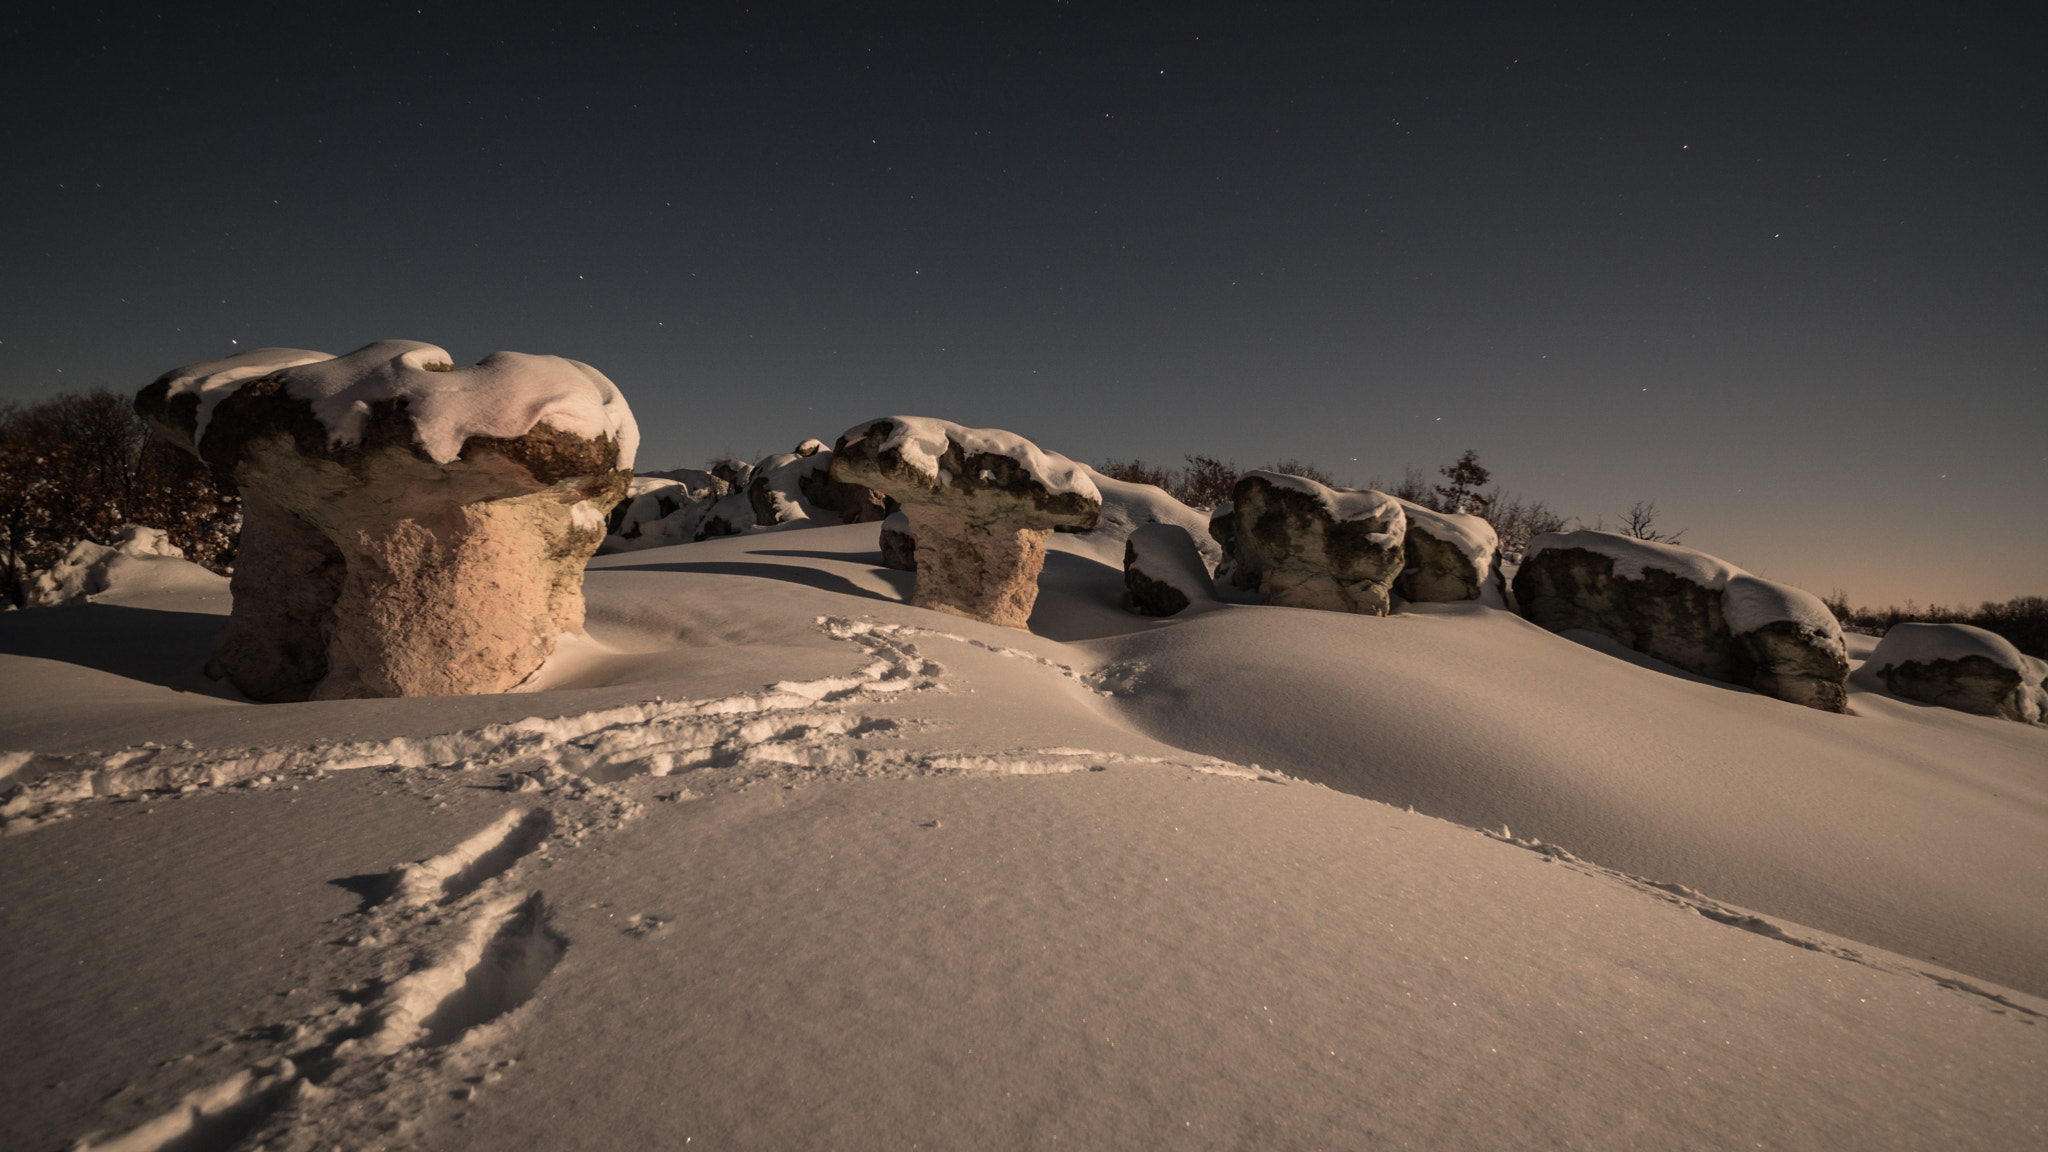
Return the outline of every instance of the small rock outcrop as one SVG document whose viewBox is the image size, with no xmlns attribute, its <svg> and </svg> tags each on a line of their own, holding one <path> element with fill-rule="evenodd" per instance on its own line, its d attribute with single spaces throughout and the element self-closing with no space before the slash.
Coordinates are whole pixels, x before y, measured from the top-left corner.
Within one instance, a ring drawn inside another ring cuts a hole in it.
<svg viewBox="0 0 2048 1152">
<path fill-rule="evenodd" d="M 225 579 L 185 560 L 183 551 L 170 541 L 163 529 L 127 523 L 119 528 L 108 545 L 81 539 L 51 568 L 33 573 L 22 582 L 23 603 L 30 608 L 73 604 L 88 601 L 119 586 L 202 588 L 216 588 L 226 583 Z"/>
<path fill-rule="evenodd" d="M 1208 603 L 1216 601 L 1211 574 L 1195 539 L 1184 527 L 1174 524 L 1153 523 L 1136 526 L 1125 540 L 1124 575 L 1129 607 L 1138 614 L 1159 617 L 1175 615 L 1196 603 Z"/>
<path fill-rule="evenodd" d="M 911 572 L 916 572 L 916 542 L 910 531 L 909 518 L 899 510 L 888 515 L 880 524 L 880 545 L 884 567 Z"/>
<path fill-rule="evenodd" d="M 137 396 L 136 409 L 164 436 L 232 478 L 244 496 L 245 518 L 233 581 L 234 613 L 220 634 L 211 668 L 254 699 L 266 701 L 488 693 L 512 689 L 545 662 L 560 635 L 582 631 L 582 567 L 605 536 L 606 513 L 626 492 L 638 432 L 623 397 L 600 372 L 576 361 L 502 351 L 461 369 L 438 347 L 411 341 L 381 341 L 341 357 L 290 349 L 263 349 L 166 373 Z"/>
<path fill-rule="evenodd" d="M 865 487 L 837 482 L 829 477 L 833 454 L 814 438 L 802 441 L 794 452 L 773 455 L 741 468 L 725 468 L 736 460 L 714 466 L 714 479 L 728 474 L 747 477 L 724 496 L 713 500 L 699 519 L 697 540 L 740 534 L 777 525 L 826 526 L 880 521 L 887 513 L 885 496 Z"/>
<path fill-rule="evenodd" d="M 1211 520 L 1211 534 L 1230 550 L 1232 582 L 1239 588 L 1256 589 L 1266 604 L 1386 616 L 1395 580 L 1404 569 L 1406 518 L 1400 502 L 1382 492 L 1332 488 L 1304 478 L 1261 470 L 1242 475 L 1232 492 L 1231 510 Z"/>
<path fill-rule="evenodd" d="M 1025 628 L 1035 601 L 1047 536 L 1056 528 L 1091 529 L 1101 517 L 1101 496 L 1081 466 L 1005 431 L 969 428 L 930 418 L 891 416 L 850 428 L 832 448 L 831 479 L 875 490 L 898 502 L 915 545 L 916 579 L 912 604 L 1010 627 Z"/>
<path fill-rule="evenodd" d="M 1498 538 L 1493 527 L 1477 515 L 1438 512 L 1405 500 L 1399 501 L 1407 524 L 1403 538 L 1404 564 L 1392 587 L 1401 598 L 1414 602 L 1450 602 L 1481 599 L 1488 584 L 1496 579 L 1499 554 Z"/>
<path fill-rule="evenodd" d="M 1847 654 L 1838 623 L 1818 598 L 1800 589 L 1759 579 L 1719 559 L 1690 549 L 1595 530 L 1541 535 L 1530 542 L 1512 585 L 1521 614 L 1548 630 L 1586 629 L 1693 673 L 1824 711 L 1847 712 Z"/>
<path fill-rule="evenodd" d="M 699 529 L 711 508 L 731 491 L 724 480 L 707 471 L 692 469 L 637 474 L 630 481 L 625 498 L 613 509 L 607 525 L 607 535 L 598 553 L 607 554 L 689 543 L 697 539 Z"/>
<path fill-rule="evenodd" d="M 2042 662 L 2021 653 L 2007 639 L 1982 628 L 1955 623 L 1898 623 L 1887 631 L 1865 664 L 1897 696 L 1975 714 L 2037 724 L 2048 718 L 2048 682 L 2042 678 Z"/>
</svg>

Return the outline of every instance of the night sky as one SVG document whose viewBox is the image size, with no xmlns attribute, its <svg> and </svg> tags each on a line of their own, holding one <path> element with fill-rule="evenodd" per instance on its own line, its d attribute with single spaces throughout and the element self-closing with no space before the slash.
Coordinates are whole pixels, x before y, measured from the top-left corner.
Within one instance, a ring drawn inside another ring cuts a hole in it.
<svg viewBox="0 0 2048 1152">
<path fill-rule="evenodd" d="M 430 340 L 466 364 L 500 348 L 573 356 L 606 372 L 634 404 L 648 470 L 782 450 L 877 415 L 903 412 L 1009 429 L 1077 459 L 1302 458 L 1356 485 L 1446 463 L 1473 447 L 1504 487 L 1590 521 L 1648 499 L 1685 542 L 1767 576 L 1870 605 L 2048 594 L 2048 70 L 2028 7 L 1631 5 L 1099 5 L 1043 2 L 994 5 L 504 5 L 12 5 L 1 48 L 0 400 L 105 386 L 132 393 L 167 368 L 269 344 L 346 352 L 380 337 Z"/>
</svg>

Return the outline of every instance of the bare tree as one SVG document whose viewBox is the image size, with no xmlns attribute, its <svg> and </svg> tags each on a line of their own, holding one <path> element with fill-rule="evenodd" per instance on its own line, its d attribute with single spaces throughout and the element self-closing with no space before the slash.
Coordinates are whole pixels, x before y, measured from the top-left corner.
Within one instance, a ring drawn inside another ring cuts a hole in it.
<svg viewBox="0 0 2048 1152">
<path fill-rule="evenodd" d="M 1685 529 L 1666 534 L 1655 527 L 1656 510 L 1654 503 L 1638 501 L 1631 506 L 1623 516 L 1622 532 L 1630 537 L 1648 541 L 1678 544 Z"/>
</svg>

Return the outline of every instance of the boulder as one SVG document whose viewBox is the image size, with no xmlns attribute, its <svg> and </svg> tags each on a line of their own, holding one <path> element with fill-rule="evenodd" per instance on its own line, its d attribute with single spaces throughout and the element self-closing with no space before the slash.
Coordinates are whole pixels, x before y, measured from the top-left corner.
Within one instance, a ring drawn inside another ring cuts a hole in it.
<svg viewBox="0 0 2048 1152">
<path fill-rule="evenodd" d="M 1478 515 L 1438 512 L 1408 501 L 1399 501 L 1407 524 L 1403 537 L 1404 564 L 1392 587 L 1405 600 L 1416 602 L 1449 602 L 1481 599 L 1489 583 L 1496 579 L 1499 559 L 1498 539 L 1493 527 Z"/>
<path fill-rule="evenodd" d="M 220 633 L 211 667 L 252 698 L 265 701 L 500 692 L 520 684 L 548 658 L 561 634 L 582 632 L 582 567 L 605 536 L 606 513 L 626 492 L 638 432 L 623 397 L 600 372 L 576 361 L 502 351 L 461 369 L 438 347 L 411 341 L 381 341 L 341 357 L 290 349 L 263 349 L 166 373 L 138 395 L 136 408 L 162 435 L 231 477 L 244 495 L 245 518 L 233 581 L 234 613 Z"/>
<path fill-rule="evenodd" d="M 694 542 L 700 526 L 714 504 L 730 492 L 726 483 L 706 470 L 678 469 L 672 471 L 643 473 L 631 478 L 625 498 L 614 508 L 608 522 L 606 539 L 599 549 L 600 555 Z"/>
<path fill-rule="evenodd" d="M 1174 615 L 1196 603 L 1210 603 L 1216 600 L 1211 573 L 1196 540 L 1188 530 L 1178 524 L 1152 523 L 1137 526 L 1125 539 L 1124 575 L 1130 609 L 1138 614 L 1159 617 Z"/>
<path fill-rule="evenodd" d="M 898 502 L 915 545 L 916 576 L 912 604 L 1010 627 L 1025 627 L 1035 602 L 1047 537 L 1054 528 L 1091 529 L 1100 519 L 1102 498 L 1083 467 L 1005 431 L 969 428 L 930 418 L 891 416 L 850 428 L 832 448 L 831 479 L 876 490 Z"/>
<path fill-rule="evenodd" d="M 1334 489 L 1305 478 L 1258 470 L 1241 476 L 1234 489 L 1226 525 L 1211 524 L 1232 546 L 1231 580 L 1238 588 L 1257 589 L 1263 603 L 1384 616 L 1390 608 L 1393 582 L 1404 568 L 1405 515 L 1398 499 L 1376 491 Z"/>
<path fill-rule="evenodd" d="M 2043 662 L 2019 652 L 2007 639 L 1987 630 L 1956 623 L 1898 623 L 1888 630 L 1864 665 L 1897 696 L 1976 714 L 2035 724 L 2048 719 L 2048 682 L 2044 682 Z"/>
<path fill-rule="evenodd" d="M 1512 585 L 1518 606 L 1527 619 L 1555 632 L 1583 628 L 1696 674 L 1825 711 L 1847 712 L 1847 654 L 1838 623 L 1818 598 L 1800 589 L 1759 579 L 1719 559 L 1690 549 L 1600 531 L 1542 534 L 1530 542 Z"/>
<path fill-rule="evenodd" d="M 880 524 L 880 546 L 884 566 L 892 569 L 916 572 L 916 542 L 910 531 L 908 518 L 900 509 L 886 517 Z"/>
</svg>

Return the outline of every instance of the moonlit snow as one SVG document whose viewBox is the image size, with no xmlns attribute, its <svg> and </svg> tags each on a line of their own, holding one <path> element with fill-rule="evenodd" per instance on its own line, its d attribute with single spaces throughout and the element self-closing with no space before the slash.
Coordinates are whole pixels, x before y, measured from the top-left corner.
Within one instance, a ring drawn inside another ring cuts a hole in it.
<svg viewBox="0 0 2048 1152">
<path fill-rule="evenodd" d="M 877 524 L 773 530 L 599 557 L 587 572 L 588 627 L 521 694 L 248 705 L 199 671 L 230 602 L 221 581 L 169 579 L 167 555 L 108 565 L 80 602 L 0 617 L 0 816 L 0 1145 L 9 1149 L 1228 1148 L 2025 1148 L 2048 1139 L 2048 729 L 1904 701 L 1858 674 L 1843 716 L 1703 680 L 1589 634 L 1559 637 L 1484 602 L 1404 606 L 1385 617 L 1262 606 L 1226 593 L 1159 620 L 1123 608 L 1123 535 L 1160 514 L 1079 470 L 1105 497 L 1102 528 L 1052 537 L 1027 631 L 910 607 L 911 574 L 881 567 Z"/>
</svg>

